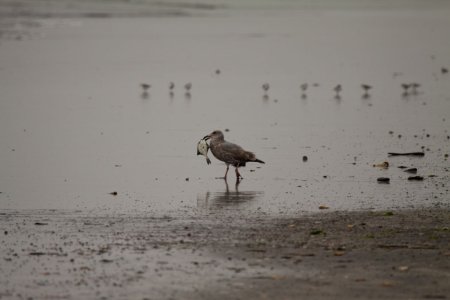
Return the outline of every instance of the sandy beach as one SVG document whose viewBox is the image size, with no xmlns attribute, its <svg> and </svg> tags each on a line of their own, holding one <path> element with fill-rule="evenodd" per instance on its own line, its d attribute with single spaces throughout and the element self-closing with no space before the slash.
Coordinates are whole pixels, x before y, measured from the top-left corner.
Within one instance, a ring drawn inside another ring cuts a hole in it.
<svg viewBox="0 0 450 300">
<path fill-rule="evenodd" d="M 450 270 L 450 172 L 450 38 L 450 5 L 445 1 L 224 1 L 58 1 L 0 0 L 0 265 L 0 299 L 448 299 Z M 211 156 L 212 165 L 196 154 L 196 142 L 217 128 L 225 132 L 225 138 L 255 152 L 266 164 L 249 164 L 240 170 L 244 179 L 236 186 L 233 171 L 227 181 L 215 179 L 225 173 L 225 165 Z M 420 151 L 421 155 L 388 155 Z M 262 89 L 263 83 L 271 84 L 267 92 Z M 338 84 L 342 89 L 337 95 L 334 89 Z M 183 86 L 192 83 L 189 93 Z M 370 84 L 367 94 L 361 87 Z"/>
</svg>

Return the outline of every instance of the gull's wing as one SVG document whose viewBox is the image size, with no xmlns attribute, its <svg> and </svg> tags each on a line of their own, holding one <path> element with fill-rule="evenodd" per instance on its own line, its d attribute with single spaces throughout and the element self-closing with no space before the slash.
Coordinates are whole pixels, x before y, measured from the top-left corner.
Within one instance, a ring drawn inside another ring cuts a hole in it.
<svg viewBox="0 0 450 300">
<path fill-rule="evenodd" d="M 222 155 L 225 160 L 232 160 L 239 161 L 243 162 L 255 159 L 255 155 L 253 153 L 246 151 L 240 146 L 236 144 L 228 142 L 225 142 L 220 145 L 221 156 Z"/>
</svg>

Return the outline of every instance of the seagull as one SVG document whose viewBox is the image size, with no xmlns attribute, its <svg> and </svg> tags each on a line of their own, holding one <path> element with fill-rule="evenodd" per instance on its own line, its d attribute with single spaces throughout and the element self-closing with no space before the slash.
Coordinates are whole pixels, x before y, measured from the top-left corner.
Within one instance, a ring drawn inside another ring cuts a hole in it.
<svg viewBox="0 0 450 300">
<path fill-rule="evenodd" d="M 256 158 L 255 154 L 251 152 L 244 150 L 241 146 L 229 142 L 224 140 L 224 135 L 220 130 L 216 130 L 206 136 L 202 139 L 206 140 L 210 139 L 210 149 L 216 159 L 225 162 L 226 166 L 226 172 L 223 179 L 227 180 L 227 174 L 229 169 L 229 165 L 233 165 L 235 168 L 236 178 L 236 182 L 239 183 L 239 180 L 243 178 L 237 169 L 240 167 L 245 167 L 247 162 L 256 162 L 260 163 L 265 164 L 265 162 Z"/>
<path fill-rule="evenodd" d="M 192 87 L 192 83 L 190 81 L 188 84 L 187 82 L 184 86 L 184 87 L 186 90 L 186 92 L 189 92 Z"/>
<path fill-rule="evenodd" d="M 268 93 L 266 92 L 269 90 L 270 86 L 268 83 L 264 83 L 262 86 L 262 90 L 263 88 L 264 92 Z"/>
<path fill-rule="evenodd" d="M 171 91 L 175 88 L 175 84 L 172 82 L 170 82 L 169 85 L 169 90 L 171 90 Z"/>
</svg>

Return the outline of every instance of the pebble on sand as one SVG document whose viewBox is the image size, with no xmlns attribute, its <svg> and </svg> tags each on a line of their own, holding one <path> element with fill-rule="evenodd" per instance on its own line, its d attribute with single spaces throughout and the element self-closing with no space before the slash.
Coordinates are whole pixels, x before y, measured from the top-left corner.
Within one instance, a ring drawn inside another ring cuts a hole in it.
<svg viewBox="0 0 450 300">
<path fill-rule="evenodd" d="M 390 183 L 390 178 L 384 177 L 379 177 L 378 179 L 377 177 L 377 182 L 380 183 Z"/>
<path fill-rule="evenodd" d="M 412 181 L 422 181 L 425 179 L 421 176 L 411 176 L 407 178 L 409 179 L 407 180 Z"/>
</svg>

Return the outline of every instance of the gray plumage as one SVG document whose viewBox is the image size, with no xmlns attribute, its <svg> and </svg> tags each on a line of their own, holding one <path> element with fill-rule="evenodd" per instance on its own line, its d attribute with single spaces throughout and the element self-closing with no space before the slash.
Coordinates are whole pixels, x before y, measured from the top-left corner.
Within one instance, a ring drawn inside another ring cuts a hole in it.
<svg viewBox="0 0 450 300">
<path fill-rule="evenodd" d="M 226 179 L 228 170 L 230 164 L 236 168 L 235 170 L 237 179 L 242 178 L 237 168 L 246 166 L 246 162 L 251 162 L 266 163 L 256 157 L 254 153 L 245 150 L 240 146 L 236 144 L 225 141 L 223 133 L 219 130 L 215 130 L 210 134 L 204 137 L 205 140 L 210 139 L 210 149 L 214 156 L 219 160 L 225 162 L 227 167 L 226 172 L 224 178 Z"/>
</svg>

